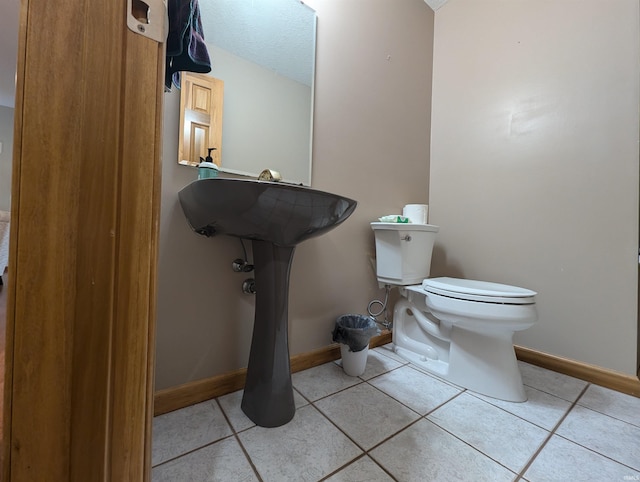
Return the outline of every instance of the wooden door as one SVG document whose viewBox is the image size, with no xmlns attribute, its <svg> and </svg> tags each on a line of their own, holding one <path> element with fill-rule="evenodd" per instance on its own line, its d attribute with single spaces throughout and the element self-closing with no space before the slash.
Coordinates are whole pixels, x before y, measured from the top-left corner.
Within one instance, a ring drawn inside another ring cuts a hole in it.
<svg viewBox="0 0 640 482">
<path fill-rule="evenodd" d="M 205 158 L 208 152 L 208 148 L 216 148 L 211 154 L 215 164 L 221 166 L 222 128 L 224 81 L 207 75 L 190 73 L 182 73 L 181 88 L 180 115 L 179 158 L 181 164 L 196 165 L 200 163 L 200 157 Z"/>
<path fill-rule="evenodd" d="M 7 310 L 7 359 L 4 418 L 5 422 L 3 481 L 141 481 L 149 478 L 153 383 L 156 258 L 158 239 L 160 173 L 159 169 L 164 56 L 162 45 L 128 30 L 125 23 L 127 1 L 97 0 L 22 0 L 15 116 L 12 212 Z"/>
</svg>

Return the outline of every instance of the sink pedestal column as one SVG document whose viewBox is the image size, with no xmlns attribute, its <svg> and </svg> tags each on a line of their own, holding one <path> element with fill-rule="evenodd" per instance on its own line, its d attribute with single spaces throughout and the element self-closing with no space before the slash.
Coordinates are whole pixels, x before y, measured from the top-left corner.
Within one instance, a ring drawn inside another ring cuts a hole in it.
<svg viewBox="0 0 640 482">
<path fill-rule="evenodd" d="M 288 346 L 288 303 L 290 270 L 295 247 L 281 247 L 265 241 L 252 240 L 255 273 L 256 299 L 255 306 L 255 317 L 250 354 L 244 391 L 241 407 L 245 414 L 258 426 L 273 427 L 284 425 L 292 419 L 295 413 Z"/>
</svg>

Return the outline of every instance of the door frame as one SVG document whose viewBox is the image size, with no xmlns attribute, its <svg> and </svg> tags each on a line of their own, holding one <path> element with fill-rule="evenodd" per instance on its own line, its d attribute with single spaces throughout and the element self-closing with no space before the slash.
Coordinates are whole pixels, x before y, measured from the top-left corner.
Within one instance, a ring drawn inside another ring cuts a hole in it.
<svg viewBox="0 0 640 482">
<path fill-rule="evenodd" d="M 3 470 L 4 481 L 36 480 L 138 481 L 149 479 L 154 364 L 156 277 L 160 199 L 160 165 L 164 46 L 130 31 L 126 26 L 127 2 L 106 0 L 21 0 L 15 115 L 9 272 L 7 287 L 7 342 L 5 384 Z"/>
</svg>

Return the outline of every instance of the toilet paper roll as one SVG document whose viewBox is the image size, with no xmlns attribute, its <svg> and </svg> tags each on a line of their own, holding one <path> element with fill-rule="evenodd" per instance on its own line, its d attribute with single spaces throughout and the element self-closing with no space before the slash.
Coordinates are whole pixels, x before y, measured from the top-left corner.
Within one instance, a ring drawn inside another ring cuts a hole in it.
<svg viewBox="0 0 640 482">
<path fill-rule="evenodd" d="M 409 218 L 410 222 L 418 224 L 428 224 L 428 205 L 424 204 L 409 204 L 403 207 L 403 216 Z"/>
</svg>

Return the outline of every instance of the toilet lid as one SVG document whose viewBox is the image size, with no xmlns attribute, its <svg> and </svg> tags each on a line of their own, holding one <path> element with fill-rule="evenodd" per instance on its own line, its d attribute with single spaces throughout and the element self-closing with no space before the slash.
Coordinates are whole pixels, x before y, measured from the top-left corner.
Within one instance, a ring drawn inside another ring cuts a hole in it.
<svg viewBox="0 0 640 482">
<path fill-rule="evenodd" d="M 498 303 L 523 304 L 534 303 L 536 292 L 523 288 L 491 282 L 444 277 L 425 279 L 422 284 L 422 288 L 426 291 L 433 293 L 460 299 L 475 301 L 480 301 Z"/>
</svg>

